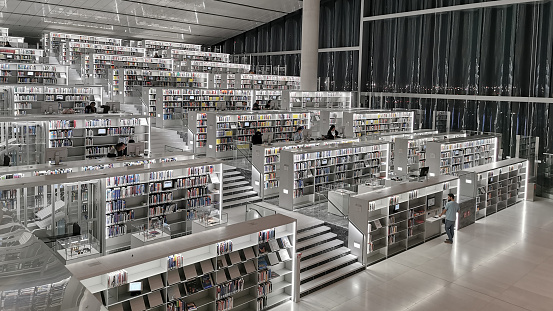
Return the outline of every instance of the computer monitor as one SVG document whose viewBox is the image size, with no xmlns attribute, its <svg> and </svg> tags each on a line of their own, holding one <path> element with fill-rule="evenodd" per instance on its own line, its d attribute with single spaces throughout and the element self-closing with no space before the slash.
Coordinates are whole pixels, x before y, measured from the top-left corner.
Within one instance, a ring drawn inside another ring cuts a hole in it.
<svg viewBox="0 0 553 311">
<path fill-rule="evenodd" d="M 99 129 L 98 130 L 98 136 L 103 136 L 107 135 L 107 129 L 105 128 L 101 128 Z"/>
<path fill-rule="evenodd" d="M 244 122 L 244 127 L 249 127 L 250 126 L 250 122 Z"/>
<path fill-rule="evenodd" d="M 169 181 L 164 181 L 163 186 L 163 188 L 164 190 L 173 188 L 173 181 L 171 180 L 167 180 Z"/>
<path fill-rule="evenodd" d="M 56 95 L 55 98 L 56 101 L 64 101 L 64 95 Z"/>
<path fill-rule="evenodd" d="M 62 159 L 66 159 L 68 156 L 68 148 L 66 147 L 58 147 L 54 148 L 47 148 L 45 154 L 47 160 L 49 161 L 53 161 L 55 165 L 59 165 L 62 160 Z"/>
<path fill-rule="evenodd" d="M 120 110 L 120 102 L 106 102 L 106 105 L 111 108 L 110 109 L 111 112 L 119 112 Z"/>
<path fill-rule="evenodd" d="M 128 291 L 131 292 L 138 292 L 142 291 L 142 282 L 132 282 L 128 284 Z"/>
<path fill-rule="evenodd" d="M 53 114 L 58 112 L 58 104 L 54 103 L 50 103 L 44 102 L 41 105 L 41 113 L 46 114 Z"/>
<path fill-rule="evenodd" d="M 419 177 L 426 177 L 428 175 L 429 171 L 429 167 L 422 167 L 421 166 L 420 171 Z"/>
<path fill-rule="evenodd" d="M 145 150 L 145 143 L 143 142 L 140 142 L 136 143 L 129 143 L 127 146 L 127 155 L 132 156 L 139 156 L 144 154 Z"/>
<path fill-rule="evenodd" d="M 394 212 L 398 212 L 400 208 L 400 205 L 398 204 L 397 203 L 394 207 Z"/>
<path fill-rule="evenodd" d="M 34 76 L 34 72 L 30 71 L 26 73 L 28 74 L 26 75 L 30 76 Z"/>
<path fill-rule="evenodd" d="M 274 139 L 274 133 L 270 132 L 265 132 L 267 133 L 263 133 L 262 136 L 263 137 L 262 139 L 264 143 L 271 144 Z"/>
</svg>

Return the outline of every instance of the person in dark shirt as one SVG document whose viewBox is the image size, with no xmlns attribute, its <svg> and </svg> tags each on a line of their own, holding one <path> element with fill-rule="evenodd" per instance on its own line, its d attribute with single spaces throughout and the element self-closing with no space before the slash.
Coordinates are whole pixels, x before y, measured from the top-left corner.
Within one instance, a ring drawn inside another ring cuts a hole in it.
<svg viewBox="0 0 553 311">
<path fill-rule="evenodd" d="M 260 105 L 259 107 L 259 103 L 257 100 L 253 105 L 253 110 L 261 110 Z"/>
<path fill-rule="evenodd" d="M 260 131 L 256 131 L 254 135 L 252 137 L 252 144 L 255 145 L 259 145 L 263 143 L 263 139 L 262 134 Z"/>
<path fill-rule="evenodd" d="M 266 103 L 265 108 L 265 110 L 271 110 L 272 108 L 271 100 L 270 100 Z"/>
<path fill-rule="evenodd" d="M 336 132 L 335 125 L 331 125 L 330 128 L 327 133 L 326 138 L 329 139 L 334 139 L 339 137 L 338 134 L 339 134 L 337 130 Z"/>
<path fill-rule="evenodd" d="M 126 144 L 121 142 L 117 144 L 108 151 L 107 157 L 119 157 L 124 155 L 124 152 L 126 148 Z"/>
<path fill-rule="evenodd" d="M 96 113 L 97 111 L 95 105 L 96 107 L 96 103 L 92 101 L 92 102 L 88 103 L 90 104 L 85 107 L 85 113 L 87 114 Z"/>
<path fill-rule="evenodd" d="M 154 58 L 163 58 L 156 52 L 153 57 Z"/>
</svg>

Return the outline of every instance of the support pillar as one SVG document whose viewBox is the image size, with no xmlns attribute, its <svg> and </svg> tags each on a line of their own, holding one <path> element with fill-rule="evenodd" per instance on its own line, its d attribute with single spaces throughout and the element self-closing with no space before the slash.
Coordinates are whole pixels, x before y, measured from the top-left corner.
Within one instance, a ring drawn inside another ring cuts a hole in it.
<svg viewBox="0 0 553 311">
<path fill-rule="evenodd" d="M 318 67 L 319 26 L 320 0 L 304 0 L 303 3 L 302 28 L 301 63 L 301 69 L 300 74 L 302 91 L 317 91 Z"/>
</svg>

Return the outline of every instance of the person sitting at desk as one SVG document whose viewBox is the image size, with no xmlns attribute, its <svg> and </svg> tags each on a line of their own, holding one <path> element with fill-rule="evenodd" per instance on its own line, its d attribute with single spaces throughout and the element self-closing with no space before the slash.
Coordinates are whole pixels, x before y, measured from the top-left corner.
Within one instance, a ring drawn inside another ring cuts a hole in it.
<svg viewBox="0 0 553 311">
<path fill-rule="evenodd" d="M 252 145 L 261 145 L 263 142 L 263 137 L 261 132 L 260 131 L 256 131 L 254 135 L 252 137 Z"/>
<path fill-rule="evenodd" d="M 301 141 L 303 138 L 303 127 L 299 126 L 301 127 L 298 127 L 295 133 L 294 132 L 293 140 L 296 141 Z"/>
<path fill-rule="evenodd" d="M 253 105 L 253 109 L 251 110 L 261 110 L 260 106 L 259 105 L 259 101 L 256 101 Z"/>
<path fill-rule="evenodd" d="M 271 100 L 270 100 L 266 103 L 265 108 L 265 110 L 271 110 L 272 108 Z"/>
<path fill-rule="evenodd" d="M 85 107 L 85 113 L 87 114 L 96 113 L 97 111 L 95 105 L 96 107 L 96 103 L 93 101 L 89 103 L 90 104 Z"/>
<path fill-rule="evenodd" d="M 327 133 L 326 138 L 328 139 L 332 139 L 339 138 L 338 134 L 339 134 L 337 130 L 336 132 L 335 125 L 331 125 L 330 128 Z"/>
<path fill-rule="evenodd" d="M 119 157 L 124 155 L 124 151 L 126 148 L 126 144 L 121 142 L 111 148 L 108 152 L 107 157 Z"/>
<path fill-rule="evenodd" d="M 123 155 L 126 156 L 128 155 L 128 150 L 126 147 L 123 152 Z M 128 142 L 129 144 L 134 143 L 135 143 L 135 140 L 134 139 L 130 139 Z"/>
</svg>

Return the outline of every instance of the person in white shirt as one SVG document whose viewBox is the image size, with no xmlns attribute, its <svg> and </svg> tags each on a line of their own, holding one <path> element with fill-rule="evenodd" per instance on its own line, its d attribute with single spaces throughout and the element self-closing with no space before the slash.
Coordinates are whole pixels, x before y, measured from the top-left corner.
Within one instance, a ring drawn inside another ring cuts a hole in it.
<svg viewBox="0 0 553 311">
<path fill-rule="evenodd" d="M 293 140 L 296 141 L 301 141 L 303 138 L 303 127 L 299 126 L 301 127 L 298 127 L 295 133 L 294 132 Z"/>
</svg>

